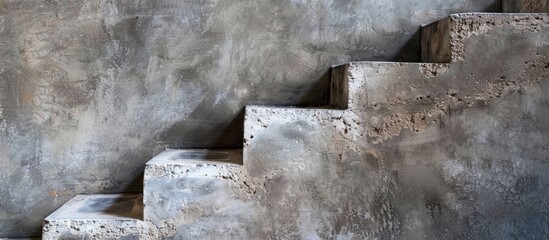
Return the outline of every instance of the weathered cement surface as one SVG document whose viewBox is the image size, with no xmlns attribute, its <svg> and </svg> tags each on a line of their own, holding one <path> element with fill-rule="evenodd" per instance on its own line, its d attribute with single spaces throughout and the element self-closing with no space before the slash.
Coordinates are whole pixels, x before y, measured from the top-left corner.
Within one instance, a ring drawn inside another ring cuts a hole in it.
<svg viewBox="0 0 549 240">
<path fill-rule="evenodd" d="M 246 170 L 242 165 L 242 150 L 168 150 L 148 162 L 145 172 L 144 193 L 144 200 L 145 206 L 144 219 L 152 227 L 151 235 L 156 239 L 215 239 L 237 239 L 258 230 L 254 223 L 258 215 L 254 210 L 254 202 L 248 199 L 256 191 L 248 186 Z"/>
<path fill-rule="evenodd" d="M 143 204 L 141 195 L 133 194 L 100 194 L 96 195 L 78 195 L 58 210 L 46 218 L 43 229 L 43 239 L 113 239 L 150 239 L 148 226 L 142 221 L 143 217 Z"/>
<path fill-rule="evenodd" d="M 245 104 L 321 105 L 326 98 L 327 82 L 318 80 L 331 65 L 360 60 L 417 60 L 419 41 L 415 34 L 419 26 L 442 18 L 453 12 L 499 10 L 499 0 L 447 0 L 381 1 L 373 0 L 351 1 L 243 1 L 105 0 L 0 0 L 0 166 L 0 236 L 22 236 L 39 234 L 40 221 L 77 193 L 115 192 L 141 189 L 133 184 L 141 173 L 145 162 L 163 149 L 164 145 L 186 147 L 237 147 L 241 145 L 242 131 L 240 111 Z"/>
<path fill-rule="evenodd" d="M 243 159 L 239 150 L 168 150 L 147 163 L 144 192 L 145 210 L 144 220 L 152 228 L 147 237 L 167 239 L 503 239 L 547 239 L 549 235 L 549 94 L 549 15 L 461 14 L 447 18 L 451 63 L 432 64 L 372 62 L 358 62 L 336 67 L 332 72 L 332 101 L 338 109 L 309 109 L 250 106 L 246 108 Z"/>
</svg>

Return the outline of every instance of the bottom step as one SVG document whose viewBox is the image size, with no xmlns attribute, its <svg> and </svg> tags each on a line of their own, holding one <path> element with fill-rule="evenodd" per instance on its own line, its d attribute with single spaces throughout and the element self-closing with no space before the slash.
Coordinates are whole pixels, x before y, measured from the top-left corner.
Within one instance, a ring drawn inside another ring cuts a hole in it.
<svg viewBox="0 0 549 240">
<path fill-rule="evenodd" d="M 141 194 L 99 194 L 95 195 L 78 195 L 64 205 L 45 219 L 43 230 L 43 239 L 146 239 L 149 233 L 148 228 L 143 221 L 143 203 Z"/>
</svg>

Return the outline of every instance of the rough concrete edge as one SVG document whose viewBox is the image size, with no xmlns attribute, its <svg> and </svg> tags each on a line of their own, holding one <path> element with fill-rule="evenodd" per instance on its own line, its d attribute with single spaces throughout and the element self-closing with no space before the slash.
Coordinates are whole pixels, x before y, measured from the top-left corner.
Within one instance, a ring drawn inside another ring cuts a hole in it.
<svg viewBox="0 0 549 240">
<path fill-rule="evenodd" d="M 465 61 L 465 51 L 466 47 L 465 40 L 474 35 L 484 34 L 494 28 L 506 26 L 525 31 L 539 31 L 542 26 L 549 26 L 549 14 L 539 13 L 459 13 L 459 14 L 450 14 L 451 23 L 450 28 L 450 44 L 452 57 L 452 61 Z"/>
<path fill-rule="evenodd" d="M 62 233 L 59 230 L 65 229 L 64 233 L 68 232 L 71 234 L 80 234 L 84 235 L 93 233 L 108 236 L 109 238 L 117 238 L 125 236 L 138 236 L 140 237 L 151 236 L 153 232 L 145 221 L 136 219 L 134 220 L 63 220 L 45 221 L 42 226 L 42 239 L 58 239 L 57 235 Z M 74 225 L 87 225 L 84 231 Z M 114 222 L 119 222 L 119 224 L 114 224 Z M 50 233 L 55 232 L 57 233 Z"/>
<path fill-rule="evenodd" d="M 187 173 L 192 170 L 203 168 L 210 168 L 213 172 L 217 171 L 220 172 L 227 169 L 236 168 L 241 168 L 244 166 L 242 164 L 238 164 L 221 162 L 207 162 L 205 163 L 199 163 L 183 165 L 173 165 L 169 164 L 165 165 L 156 165 L 146 166 L 145 172 L 144 185 L 145 185 L 148 179 L 169 178 L 167 179 L 176 178 L 184 178 L 189 176 Z M 201 178 L 215 178 L 215 175 L 208 175 Z M 143 187 L 146 188 L 146 186 Z"/>
<path fill-rule="evenodd" d="M 543 13 L 457 13 L 443 19 L 421 27 L 421 61 L 427 63 L 449 63 L 455 61 L 465 61 L 464 53 L 465 47 L 464 41 L 472 35 L 478 34 L 486 31 L 494 27 L 509 26 L 522 29 L 533 29 L 542 25 L 547 25 L 547 15 Z"/>
<path fill-rule="evenodd" d="M 169 158 L 182 152 L 189 151 L 205 151 L 220 152 L 224 150 L 198 149 L 181 149 L 177 150 L 171 149 L 167 149 L 154 157 L 146 163 L 144 173 L 143 186 L 144 190 L 147 186 L 147 179 L 154 179 L 167 177 L 168 178 L 178 178 L 187 177 L 186 173 L 192 169 L 205 167 L 216 168 L 220 171 L 227 168 L 239 168 L 243 167 L 243 149 L 235 149 L 225 150 L 226 151 L 231 151 L 235 154 L 230 154 L 228 161 L 221 161 L 219 160 L 215 161 L 204 159 L 196 159 L 198 160 L 186 159 L 173 160 L 171 159 L 160 159 L 163 158 Z"/>
<path fill-rule="evenodd" d="M 107 235 L 112 234 L 125 233 L 128 229 L 135 228 L 132 230 L 136 230 L 136 234 L 141 236 L 150 234 L 149 228 L 145 223 L 143 219 L 144 206 L 143 203 L 143 194 L 139 193 L 119 193 L 115 194 L 78 194 L 44 219 L 42 223 L 42 239 L 49 239 L 50 234 L 49 231 L 54 230 L 58 227 L 66 227 L 72 230 L 79 230 L 69 223 L 76 223 L 76 225 L 83 224 L 97 225 L 86 229 L 88 233 L 94 229 L 101 231 L 106 231 Z M 114 217 L 110 219 L 74 219 L 70 218 L 62 219 L 55 219 L 51 217 L 58 214 L 64 210 L 64 208 L 77 201 L 81 201 L 95 197 L 106 197 L 104 196 L 113 197 L 131 196 L 137 198 L 137 200 L 134 204 L 132 211 L 140 211 L 140 218 L 127 217 L 127 216 Z M 112 225 L 115 221 L 128 226 L 122 228 Z M 115 230 L 109 230 L 110 228 L 104 226 L 111 226 Z M 140 209 L 136 210 L 136 206 L 140 206 Z"/>
</svg>

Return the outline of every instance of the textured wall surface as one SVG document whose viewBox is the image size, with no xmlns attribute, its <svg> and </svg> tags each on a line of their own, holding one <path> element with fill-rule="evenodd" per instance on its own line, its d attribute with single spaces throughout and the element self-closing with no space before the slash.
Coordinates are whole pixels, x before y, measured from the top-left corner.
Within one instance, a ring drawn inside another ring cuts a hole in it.
<svg viewBox="0 0 549 240">
<path fill-rule="evenodd" d="M 453 12 L 499 10 L 499 0 L 480 0 L 342 1 L 301 1 L 297 0 L 267 1 L 166 0 L 162 1 L 96 0 L 0 0 L 0 236 L 27 236 L 39 234 L 42 219 L 77 193 L 119 192 L 136 189 L 146 161 L 165 146 L 196 147 L 217 147 L 240 146 L 242 135 L 242 107 L 246 104 L 323 105 L 326 98 L 327 81 L 319 81 L 330 65 L 356 60 L 417 60 L 419 56 L 419 40 L 416 33 L 420 25 L 435 21 Z"/>
<path fill-rule="evenodd" d="M 450 63 L 353 62 L 333 68 L 331 83 L 331 99 L 339 108 L 298 108 L 263 106 L 246 106 L 244 123 L 244 142 L 242 150 L 166 150 L 147 163 L 144 176 L 143 216 L 129 225 L 123 213 L 114 214 L 109 210 L 116 207 L 99 194 L 91 197 L 93 203 L 104 202 L 102 207 L 84 202 L 66 205 L 50 216 L 43 233 L 47 240 L 69 236 L 80 239 L 116 239 L 125 237 L 148 239 L 478 239 L 549 239 L 549 52 L 549 14 L 470 14 L 455 14 L 422 29 L 423 58 L 438 59 L 449 57 Z M 136 203 L 126 201 L 128 212 Z M 74 216 L 91 215 L 84 221 Z M 131 233 L 119 231 L 133 226 Z M 75 206 L 80 206 L 80 213 L 74 213 Z M 102 217 L 93 217 L 90 211 Z"/>
</svg>

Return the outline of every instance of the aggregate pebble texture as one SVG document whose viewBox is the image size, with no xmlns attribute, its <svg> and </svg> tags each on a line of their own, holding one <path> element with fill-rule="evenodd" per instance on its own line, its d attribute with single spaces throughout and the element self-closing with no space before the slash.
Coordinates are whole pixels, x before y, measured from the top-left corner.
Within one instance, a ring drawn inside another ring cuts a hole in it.
<svg viewBox="0 0 549 240">
<path fill-rule="evenodd" d="M 0 167 L 0 237 L 39 236 L 41 221 L 77 193 L 108 193 L 140 191 L 145 162 L 168 146 L 189 148 L 242 147 L 242 108 L 247 104 L 290 105 L 323 105 L 327 98 L 327 78 L 322 78 L 331 65 L 360 60 L 399 60 L 418 61 L 419 27 L 445 17 L 451 13 L 473 11 L 500 11 L 500 0 L 391 0 L 313 1 L 291 0 L 226 1 L 210 0 L 0 0 Z"/>
<path fill-rule="evenodd" d="M 354 62 L 331 68 L 331 108 L 301 108 L 254 106 L 246 107 L 244 122 L 244 146 L 242 152 L 238 150 L 167 150 L 149 162 L 146 169 L 143 194 L 144 210 L 143 221 L 150 232 L 142 239 L 457 239 L 549 239 L 549 72 L 549 14 L 455 14 L 423 28 L 423 34 L 433 38 L 423 40 L 423 58 L 448 60 L 444 63 Z"/>
</svg>

